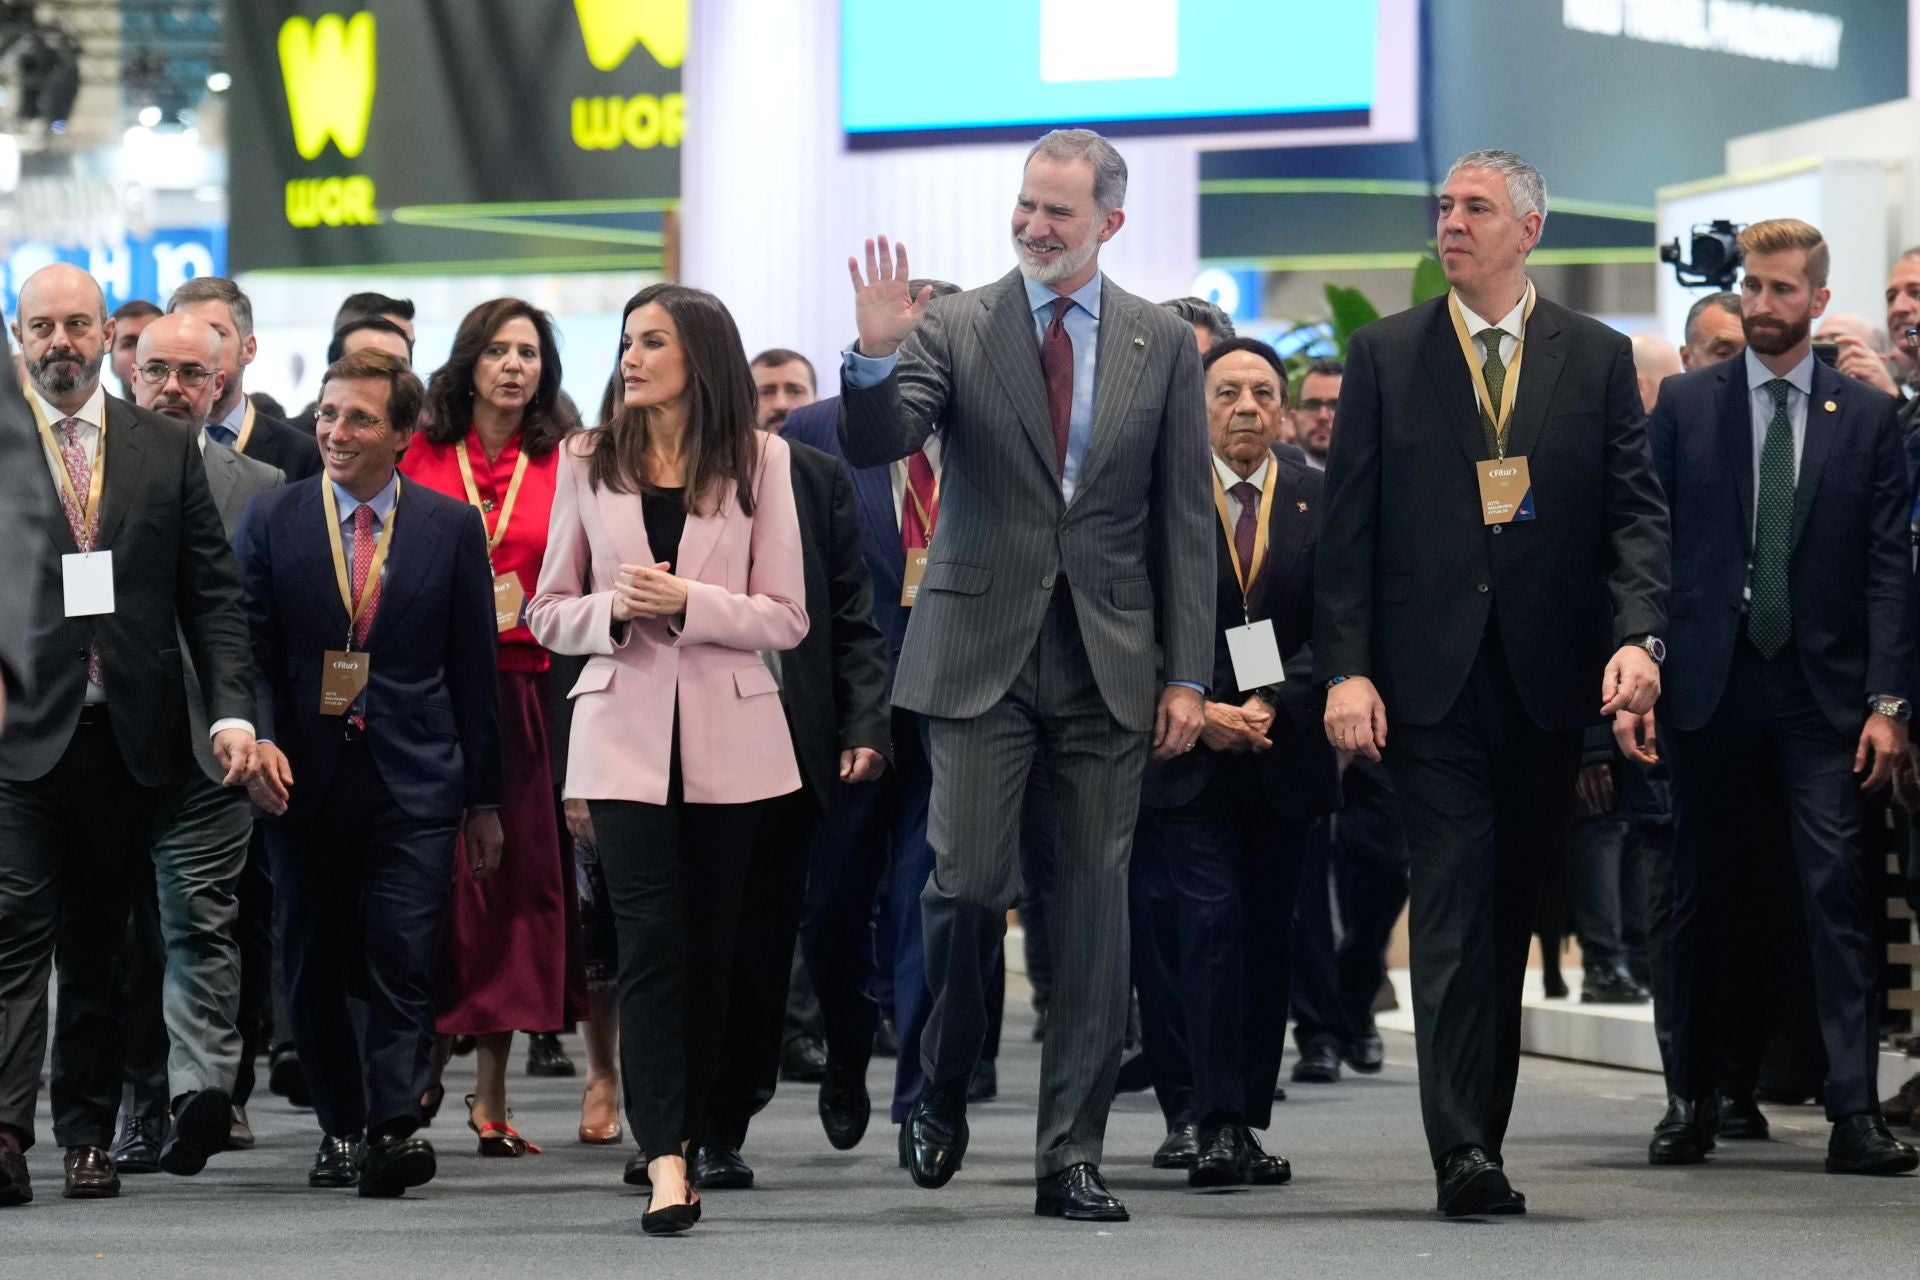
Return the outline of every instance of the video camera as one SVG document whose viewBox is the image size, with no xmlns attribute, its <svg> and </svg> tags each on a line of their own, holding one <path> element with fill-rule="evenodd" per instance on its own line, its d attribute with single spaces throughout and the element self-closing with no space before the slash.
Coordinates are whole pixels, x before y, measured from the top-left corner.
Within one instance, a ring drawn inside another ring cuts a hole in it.
<svg viewBox="0 0 1920 1280">
<path fill-rule="evenodd" d="M 1715 220 L 1708 224 L 1697 224 L 1692 229 L 1691 261 L 1682 261 L 1679 237 L 1659 248 L 1661 262 L 1672 264 L 1678 282 L 1682 287 L 1730 290 L 1736 282 L 1742 263 L 1742 252 L 1738 243 L 1738 234 L 1744 225 L 1725 220 Z"/>
</svg>

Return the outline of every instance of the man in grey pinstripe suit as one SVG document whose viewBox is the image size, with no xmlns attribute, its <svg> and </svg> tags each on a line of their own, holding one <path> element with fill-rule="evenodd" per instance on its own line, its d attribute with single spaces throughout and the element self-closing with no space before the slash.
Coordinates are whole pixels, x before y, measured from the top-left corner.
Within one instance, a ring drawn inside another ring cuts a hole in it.
<svg viewBox="0 0 1920 1280">
<path fill-rule="evenodd" d="M 894 704 L 924 715 L 933 779 L 929 833 L 936 867 L 921 897 L 933 1007 L 921 1046 L 928 1087 L 901 1130 L 902 1158 L 919 1186 L 944 1186 L 966 1151 L 965 1091 L 985 1030 L 984 988 L 1018 888 L 1017 824 L 1028 773 L 1037 761 L 1051 773 L 1061 818 L 1054 945 L 1056 970 L 1039 1103 L 1036 1213 L 1099 1222 L 1128 1217 L 1097 1171 L 1121 1051 L 1128 1001 L 1126 877 L 1144 759 L 1191 750 L 1202 726 L 1201 696 L 1212 669 L 1213 542 L 1207 434 L 1197 351 L 1187 324 L 1102 278 L 1097 251 L 1121 227 L 1127 168 L 1112 146 L 1088 130 L 1049 133 L 1030 151 L 1011 223 L 1020 268 L 990 286 L 936 301 L 909 294 L 906 250 L 868 241 L 865 273 L 851 260 L 860 341 L 844 363 L 841 431 L 850 462 L 870 467 L 913 455 L 938 431 L 943 458 L 938 536 L 932 541 L 895 679 Z"/>
</svg>

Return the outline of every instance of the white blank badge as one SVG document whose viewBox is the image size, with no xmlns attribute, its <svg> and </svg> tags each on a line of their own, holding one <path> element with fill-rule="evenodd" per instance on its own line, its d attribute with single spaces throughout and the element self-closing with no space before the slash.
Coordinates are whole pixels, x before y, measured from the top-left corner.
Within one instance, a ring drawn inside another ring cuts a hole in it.
<svg viewBox="0 0 1920 1280">
<path fill-rule="evenodd" d="M 115 603 L 111 550 L 101 550 L 88 553 L 68 554 L 62 556 L 65 617 L 95 616 L 114 613 Z"/>
<path fill-rule="evenodd" d="M 1225 632 L 1237 687 L 1243 692 L 1285 682 L 1284 666 L 1271 620 L 1264 619 L 1239 628 L 1229 628 Z"/>
</svg>

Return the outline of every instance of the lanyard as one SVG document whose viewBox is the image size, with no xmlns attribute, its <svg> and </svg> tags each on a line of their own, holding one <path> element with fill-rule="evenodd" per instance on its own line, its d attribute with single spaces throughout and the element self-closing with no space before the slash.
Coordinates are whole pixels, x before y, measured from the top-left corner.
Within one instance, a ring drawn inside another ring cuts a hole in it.
<svg viewBox="0 0 1920 1280">
<path fill-rule="evenodd" d="M 232 448 L 236 452 L 243 453 L 254 429 L 256 417 L 256 408 L 250 399 L 245 401 L 246 406 L 241 425 Z"/>
<path fill-rule="evenodd" d="M 496 523 L 487 540 L 487 548 L 490 556 L 504 540 L 517 497 L 529 466 L 529 453 L 522 447 L 518 454 L 506 495 L 499 509 Z M 455 453 L 468 501 L 475 509 L 480 511 L 484 522 L 487 512 L 478 491 L 476 479 L 469 457 L 467 440 L 463 439 L 456 446 Z"/>
<path fill-rule="evenodd" d="M 927 505 L 923 503 L 913 484 L 910 467 L 906 473 L 905 490 L 912 502 L 920 519 L 922 527 L 930 543 L 934 526 L 934 518 Z M 940 478 L 936 475 L 933 482 L 933 506 L 937 508 L 939 504 Z"/>
<path fill-rule="evenodd" d="M 95 459 L 90 469 L 90 482 L 84 505 L 73 484 L 62 449 L 54 436 L 37 394 L 27 394 L 26 398 L 31 408 L 43 443 L 55 463 L 54 470 L 60 487 L 75 509 L 82 512 L 82 531 L 90 531 L 95 528 L 103 493 L 106 464 L 106 425 L 104 413 L 98 429 L 99 436 Z"/>
<path fill-rule="evenodd" d="M 1496 454 L 1504 460 L 1524 352 L 1525 328 L 1533 312 L 1536 296 L 1533 287 L 1529 281 L 1523 312 L 1521 336 L 1517 339 L 1513 359 L 1507 366 L 1499 404 L 1495 407 L 1485 380 L 1484 362 L 1475 349 L 1472 335 L 1468 332 L 1464 315 L 1457 293 L 1448 292 L 1449 312 L 1477 393 L 1477 403 L 1495 425 Z"/>
<path fill-rule="evenodd" d="M 374 554 L 358 602 L 352 597 L 340 525 L 340 516 L 332 482 L 323 477 L 321 486 L 327 521 L 331 552 L 340 597 L 350 616 L 346 649 L 351 652 L 354 634 L 361 619 L 367 612 L 384 569 L 396 518 L 401 485 L 396 473 L 395 480 L 395 503 L 376 541 Z"/>
<path fill-rule="evenodd" d="M 1260 495 L 1252 566 L 1242 565 L 1234 535 L 1234 521 L 1229 512 L 1226 492 L 1217 467 L 1212 468 L 1215 505 L 1243 594 L 1243 608 L 1252 585 L 1262 568 L 1267 554 L 1271 514 L 1278 485 L 1269 465 L 1268 481 Z"/>
</svg>

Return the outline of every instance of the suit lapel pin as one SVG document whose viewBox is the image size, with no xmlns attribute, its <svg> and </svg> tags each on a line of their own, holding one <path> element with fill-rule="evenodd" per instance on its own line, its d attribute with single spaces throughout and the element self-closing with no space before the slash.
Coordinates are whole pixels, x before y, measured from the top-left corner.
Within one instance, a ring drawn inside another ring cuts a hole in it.
<svg viewBox="0 0 1920 1280">
<path fill-rule="evenodd" d="M 1133 345 L 1137 348 L 1144 349 L 1146 345 L 1145 338 L 1136 335 L 1133 339 Z"/>
<path fill-rule="evenodd" d="M 1824 406 L 1825 411 L 1829 413 L 1837 412 L 1837 402 L 1831 400 L 1827 400 Z"/>
<path fill-rule="evenodd" d="M 1296 502 L 1297 510 L 1301 513 L 1306 513 L 1309 509 L 1308 503 L 1303 500 Z"/>
</svg>

